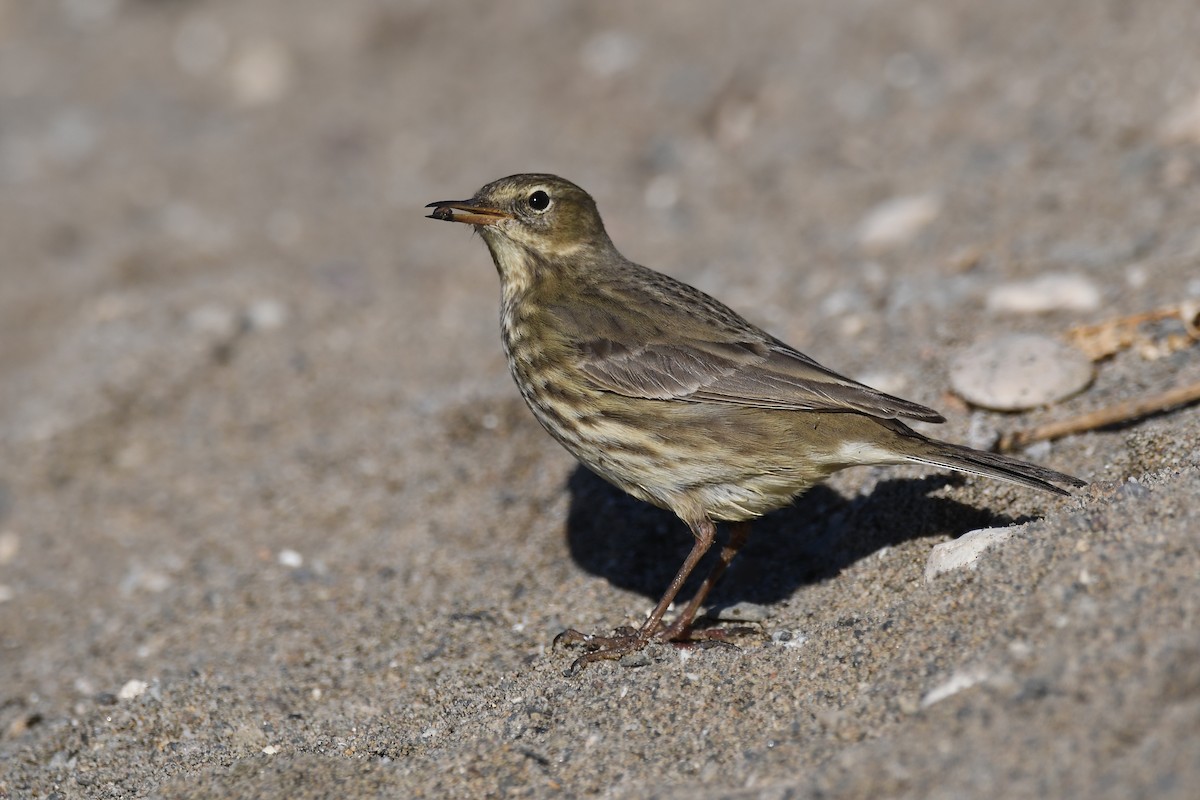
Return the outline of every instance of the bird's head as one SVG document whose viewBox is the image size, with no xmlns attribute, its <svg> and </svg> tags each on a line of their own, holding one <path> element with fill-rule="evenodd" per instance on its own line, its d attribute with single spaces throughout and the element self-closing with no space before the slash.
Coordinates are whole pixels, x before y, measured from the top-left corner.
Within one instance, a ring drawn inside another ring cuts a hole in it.
<svg viewBox="0 0 1200 800">
<path fill-rule="evenodd" d="M 612 252 L 612 247 L 593 199 L 583 189 L 560 177 L 548 174 L 519 174 L 497 180 L 481 188 L 471 199 L 463 201 L 441 201 L 429 204 L 434 210 L 429 216 L 435 219 L 472 224 L 487 243 L 502 279 L 524 282 L 543 264 L 560 265 L 571 262 L 588 261 Z"/>
</svg>

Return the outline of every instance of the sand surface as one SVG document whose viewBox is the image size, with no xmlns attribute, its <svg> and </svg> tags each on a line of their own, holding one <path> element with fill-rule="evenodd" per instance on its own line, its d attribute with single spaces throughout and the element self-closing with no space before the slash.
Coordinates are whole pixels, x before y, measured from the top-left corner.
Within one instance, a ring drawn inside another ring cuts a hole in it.
<svg viewBox="0 0 1200 800">
<path fill-rule="evenodd" d="M 969 443 L 1200 381 L 1200 345 L 1182 346 L 1180 324 L 1150 324 L 1145 341 L 1098 364 L 1090 387 L 1065 401 L 1016 415 L 972 410 L 948 394 L 950 359 L 981 339 L 1016 332 L 1047 334 L 1200 297 L 1200 10 L 1194 0 L 1035 2 L 323 2 L 319 0 L 0 0 L 0 798 L 361 797 L 873 798 L 1196 797 L 1200 774 L 1200 418 L 1196 407 L 1032 447 L 1024 456 L 1093 482 L 1071 499 L 905 468 L 848 470 L 762 523 L 712 599 L 720 607 L 748 601 L 769 615 L 737 650 L 651 647 L 642 667 L 605 663 L 564 678 L 573 655 L 549 648 L 565 626 L 600 632 L 641 619 L 690 547 L 686 528 L 586 474 L 535 424 L 508 377 L 497 334 L 497 278 L 484 248 L 465 228 L 423 219 L 425 202 L 470 196 L 481 184 L 512 172 L 555 171 L 591 190 L 624 254 L 704 288 L 832 368 L 947 413 L 939 436 Z M 931 549 L 975 529 L 1008 526 L 1013 532 L 968 567 L 925 580 Z M 1014 292 L 1050 307 L 1034 314 L 997 303 Z M 1063 296 L 1021 282 L 1065 275 Z"/>
</svg>

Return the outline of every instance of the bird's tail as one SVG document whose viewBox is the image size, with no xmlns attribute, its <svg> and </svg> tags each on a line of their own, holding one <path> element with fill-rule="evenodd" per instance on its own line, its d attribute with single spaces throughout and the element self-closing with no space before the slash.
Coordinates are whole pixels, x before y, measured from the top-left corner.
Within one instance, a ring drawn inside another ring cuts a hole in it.
<svg viewBox="0 0 1200 800">
<path fill-rule="evenodd" d="M 926 446 L 905 454 L 908 461 L 946 468 L 966 473 L 995 478 L 1062 495 L 1071 493 L 1054 484 L 1063 484 L 1074 487 L 1086 485 L 1085 481 L 1063 473 L 1006 456 L 981 451 L 959 445 L 933 440 L 925 439 Z"/>
</svg>

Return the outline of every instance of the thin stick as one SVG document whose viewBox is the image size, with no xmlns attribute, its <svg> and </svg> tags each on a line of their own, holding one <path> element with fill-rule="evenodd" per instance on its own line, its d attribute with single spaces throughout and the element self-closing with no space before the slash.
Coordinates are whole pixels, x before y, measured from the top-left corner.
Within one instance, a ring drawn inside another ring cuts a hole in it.
<svg viewBox="0 0 1200 800">
<path fill-rule="evenodd" d="M 1200 401 L 1200 383 L 1170 389 L 1160 394 L 1118 404 L 1064 420 L 1045 424 L 1034 428 L 1002 435 L 997 446 L 1000 452 L 1011 451 L 1038 441 L 1059 439 L 1066 436 L 1135 420 L 1142 417 Z"/>
</svg>

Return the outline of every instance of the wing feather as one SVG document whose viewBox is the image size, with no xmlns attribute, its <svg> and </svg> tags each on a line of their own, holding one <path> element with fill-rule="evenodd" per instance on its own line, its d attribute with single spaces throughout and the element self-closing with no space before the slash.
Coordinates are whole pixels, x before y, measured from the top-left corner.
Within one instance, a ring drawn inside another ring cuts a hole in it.
<svg viewBox="0 0 1200 800">
<path fill-rule="evenodd" d="M 577 368 L 601 389 L 630 397 L 728 404 L 777 410 L 856 412 L 878 417 L 941 422 L 945 418 L 927 407 L 882 393 L 834 372 L 749 323 L 727 307 L 697 289 L 630 263 L 627 269 L 638 271 L 636 289 L 628 285 L 607 287 L 608 291 L 547 308 L 555 329 L 577 352 Z"/>
</svg>

